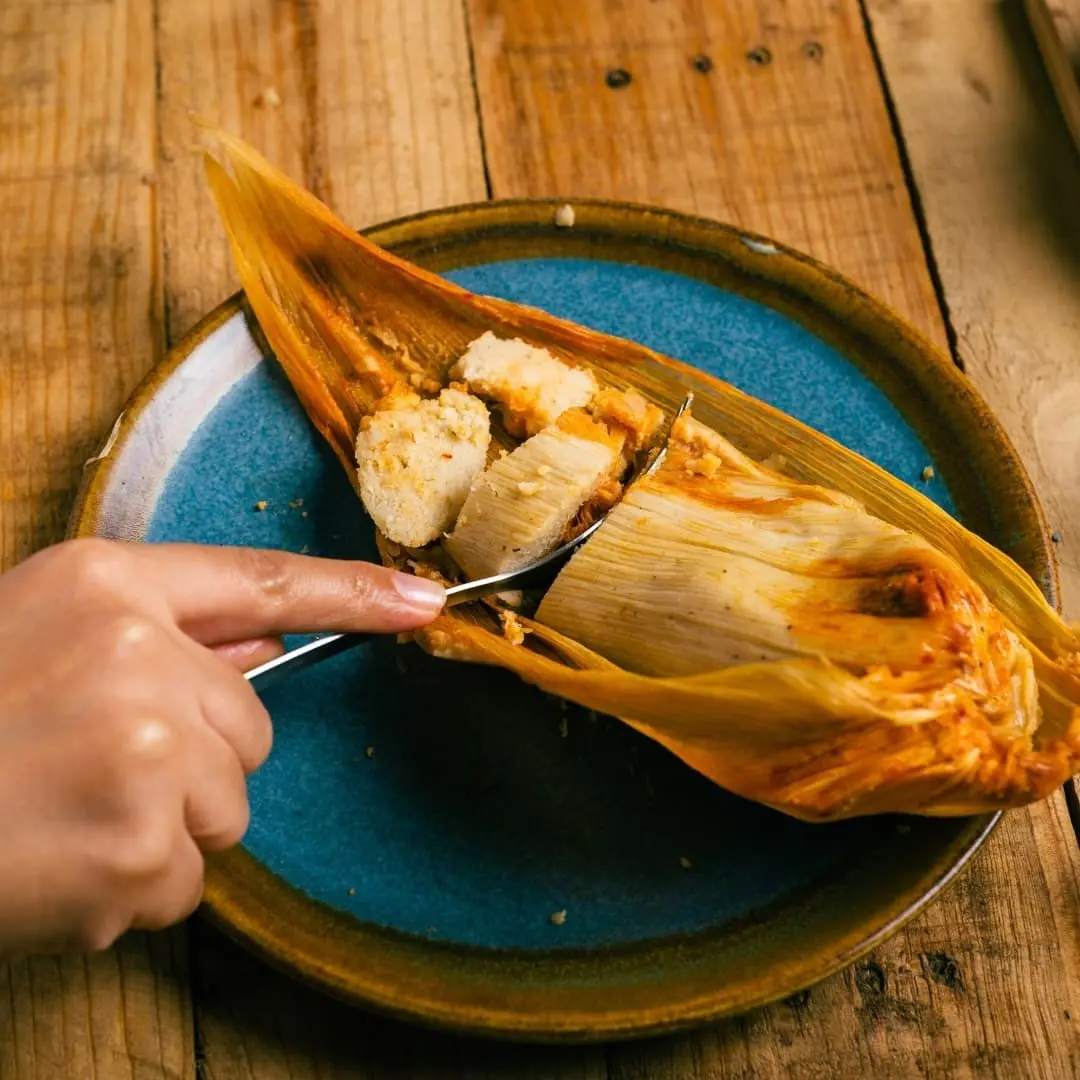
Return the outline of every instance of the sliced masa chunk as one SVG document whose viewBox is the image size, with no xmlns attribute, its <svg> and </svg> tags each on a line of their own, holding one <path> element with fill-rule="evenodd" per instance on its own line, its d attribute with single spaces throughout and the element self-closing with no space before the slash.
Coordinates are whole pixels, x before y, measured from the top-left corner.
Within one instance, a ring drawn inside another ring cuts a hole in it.
<svg viewBox="0 0 1080 1080">
<path fill-rule="evenodd" d="M 566 410 L 586 406 L 600 389 L 591 371 L 570 365 L 543 349 L 531 345 L 520 339 L 500 339 L 489 331 L 473 341 L 451 371 L 451 377 L 465 382 L 471 391 L 497 405 L 508 433 L 517 437 L 532 436 L 553 424 Z"/>
<path fill-rule="evenodd" d="M 616 484 L 625 464 L 623 453 L 625 438 L 621 431 L 613 432 L 580 410 L 569 410 L 559 420 L 492 464 L 476 481 L 444 547 L 469 578 L 475 579 L 516 570 L 556 548 L 577 514 L 605 485 Z"/>
<path fill-rule="evenodd" d="M 487 408 L 478 398 L 456 389 L 446 389 L 435 399 L 423 399 L 413 394 L 401 395 L 365 420 L 356 442 L 357 473 L 361 497 L 368 513 L 386 538 L 408 547 L 420 547 L 437 539 L 453 525 L 473 483 L 484 468 L 490 439 L 490 423 Z"/>
</svg>

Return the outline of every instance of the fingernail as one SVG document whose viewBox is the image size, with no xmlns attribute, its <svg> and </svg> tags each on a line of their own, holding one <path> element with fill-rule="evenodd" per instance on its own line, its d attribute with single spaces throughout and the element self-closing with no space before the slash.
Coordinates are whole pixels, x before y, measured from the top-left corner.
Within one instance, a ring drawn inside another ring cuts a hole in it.
<svg viewBox="0 0 1080 1080">
<path fill-rule="evenodd" d="M 425 578 L 403 573 L 394 573 L 393 583 L 400 596 L 411 606 L 426 613 L 437 613 L 445 605 L 445 588 L 437 582 Z"/>
</svg>

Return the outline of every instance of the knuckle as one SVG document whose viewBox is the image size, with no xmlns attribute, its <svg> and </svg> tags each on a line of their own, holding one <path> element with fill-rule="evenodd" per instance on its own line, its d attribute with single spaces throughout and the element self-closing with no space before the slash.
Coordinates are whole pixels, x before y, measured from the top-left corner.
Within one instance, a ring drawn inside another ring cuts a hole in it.
<svg viewBox="0 0 1080 1080">
<path fill-rule="evenodd" d="M 202 901 L 204 890 L 204 865 L 200 857 L 194 871 L 190 877 L 187 892 L 184 893 L 178 890 L 177 896 L 182 897 L 175 905 L 171 915 L 171 922 L 178 922 L 186 918 L 195 912 Z"/>
<path fill-rule="evenodd" d="M 104 952 L 113 946 L 117 940 L 127 929 L 127 923 L 113 916 L 92 919 L 84 924 L 75 935 L 75 945 L 82 951 L 93 953 Z"/>
<path fill-rule="evenodd" d="M 209 691 L 203 706 L 211 717 L 211 725 L 225 740 L 236 754 L 245 773 L 252 773 L 265 762 L 272 748 L 273 738 L 273 726 L 270 714 L 252 686 L 239 671 L 222 659 L 215 658 L 217 671 L 220 677 Z"/>
<path fill-rule="evenodd" d="M 178 753 L 181 735 L 174 723 L 156 716 L 133 713 L 119 715 L 113 719 L 110 751 L 120 771 L 127 773 L 133 772 L 137 774 L 171 759 Z"/>
<path fill-rule="evenodd" d="M 372 569 L 365 568 L 357 571 L 350 575 L 348 582 L 348 591 L 347 600 L 354 610 L 360 611 L 377 605 L 382 598 L 383 590 Z"/>
<path fill-rule="evenodd" d="M 115 542 L 94 538 L 81 538 L 69 542 L 57 550 L 57 560 L 62 564 L 62 572 L 70 588 L 76 592 L 93 595 L 117 591 L 124 577 L 124 557 L 119 545 Z"/>
<path fill-rule="evenodd" d="M 238 557 L 241 562 L 241 570 L 264 600 L 275 606 L 286 603 L 291 599 L 294 589 L 293 577 L 289 569 L 289 561 L 283 553 L 270 550 L 256 549 L 238 549 Z"/>
<path fill-rule="evenodd" d="M 273 726 L 271 717 L 268 711 L 257 698 L 251 710 L 249 725 L 251 744 L 249 761 L 243 762 L 247 771 L 252 772 L 259 768 L 268 758 L 272 748 L 273 740 Z"/>
<path fill-rule="evenodd" d="M 213 831 L 201 837 L 198 842 L 201 849 L 208 852 L 227 850 L 239 844 L 246 832 L 250 821 L 250 811 L 246 798 L 237 801 L 236 805 L 218 821 Z"/>
<path fill-rule="evenodd" d="M 130 882 L 162 877 L 168 872 L 174 853 L 174 833 L 163 822 L 141 820 L 111 844 L 106 855 L 108 862 L 107 870 L 112 878 Z"/>
<path fill-rule="evenodd" d="M 141 929 L 159 930 L 180 922 L 192 914 L 201 902 L 204 890 L 204 864 L 202 855 L 189 840 L 176 854 L 167 877 L 160 880 L 144 892 L 141 902 L 137 906 L 137 913 L 133 922 Z"/>
<path fill-rule="evenodd" d="M 125 613 L 110 620 L 102 629 L 101 634 L 106 663 L 124 664 L 136 657 L 143 656 L 158 640 L 159 630 L 154 621 L 148 617 L 133 613 Z"/>
</svg>

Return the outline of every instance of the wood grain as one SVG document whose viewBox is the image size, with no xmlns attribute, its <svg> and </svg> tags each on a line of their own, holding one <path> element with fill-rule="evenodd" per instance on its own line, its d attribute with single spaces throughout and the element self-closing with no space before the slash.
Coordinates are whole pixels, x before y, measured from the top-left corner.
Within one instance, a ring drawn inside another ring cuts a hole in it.
<svg viewBox="0 0 1080 1080">
<path fill-rule="evenodd" d="M 187 969 L 186 935 L 179 931 L 155 935 L 130 935 L 109 952 L 88 958 L 74 956 L 15 962 L 0 967 L 0 1079 L 9 1080 L 194 1080 L 194 1038 Z"/>
<path fill-rule="evenodd" d="M 220 220 L 211 199 L 201 159 L 202 142 L 192 116 L 214 122 L 250 140 L 279 167 L 292 174 L 358 228 L 406 213 L 485 198 L 485 186 L 462 10 L 441 0 L 388 0 L 359 4 L 344 0 L 300 0 L 296 3 L 253 4 L 247 0 L 158 0 L 160 181 L 167 331 L 172 341 L 238 286 Z"/>
<path fill-rule="evenodd" d="M 160 353 L 154 190 L 143 181 L 152 164 L 154 139 L 153 38 L 150 7 L 136 0 L 114 0 L 113 4 L 0 3 L 0 568 L 8 568 L 41 546 L 61 538 L 82 463 L 100 444 L 127 395 Z M 35 960 L 0 966 L 0 1080 L 122 1080 L 193 1077 L 193 1039 L 183 931 L 152 938 L 134 935 L 106 956 Z"/>
<path fill-rule="evenodd" d="M 65 8 L 20 4 L 0 6 L 0 286 L 0 560 L 8 567 L 62 533 L 78 470 L 112 420 L 131 388 L 153 361 L 158 342 L 151 317 L 156 288 L 153 196 L 140 179 L 150 164 L 153 144 L 152 33 L 148 15 L 138 3 Z"/>
<path fill-rule="evenodd" d="M 1028 20 L 1063 117 L 1075 144 L 1080 151 L 1080 88 L 1070 53 L 1059 26 L 1060 19 L 1055 19 L 1054 11 L 1046 0 L 1026 0 L 1024 5 Z"/>
<path fill-rule="evenodd" d="M 745 3 L 656 3 L 651 0 L 548 0 L 541 4 L 519 4 L 511 0 L 469 0 L 480 104 L 494 196 L 592 196 L 655 203 L 735 223 L 771 235 L 836 267 L 886 300 L 938 344 L 945 344 L 944 330 L 858 4 L 833 0 Z M 614 90 L 607 82 L 616 70 L 630 74 L 630 84 Z"/>
</svg>

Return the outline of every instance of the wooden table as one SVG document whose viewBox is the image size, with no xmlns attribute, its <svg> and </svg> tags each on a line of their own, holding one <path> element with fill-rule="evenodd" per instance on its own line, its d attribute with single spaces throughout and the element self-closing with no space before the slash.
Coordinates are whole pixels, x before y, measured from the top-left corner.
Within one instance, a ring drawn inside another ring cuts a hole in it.
<svg viewBox="0 0 1080 1080">
<path fill-rule="evenodd" d="M 0 0 L 0 557 L 6 567 L 61 536 L 80 469 L 140 377 L 181 333 L 236 286 L 220 224 L 206 192 L 190 111 L 244 134 L 357 226 L 435 206 L 513 195 L 609 196 L 687 209 L 771 234 L 832 264 L 890 303 L 954 357 L 998 412 L 1031 470 L 1059 542 L 1065 610 L 1080 618 L 1080 170 L 1018 1 L 1013 0 L 648 0 Z M 641 1080 L 847 1077 L 1072 1077 L 1080 1075 L 1080 852 L 1061 797 L 1008 818 L 960 881 L 873 957 L 786 1002 L 690 1035 L 636 1045 L 543 1051 L 483 1045 L 405 1029 L 339 1008 L 250 960 L 197 924 L 162 936 L 132 936 L 108 954 L 0 967 L 0 1080 L 242 1080 L 470 1077 Z M 1069 41 L 1080 22 L 1080 1 L 1057 8 Z"/>
</svg>

